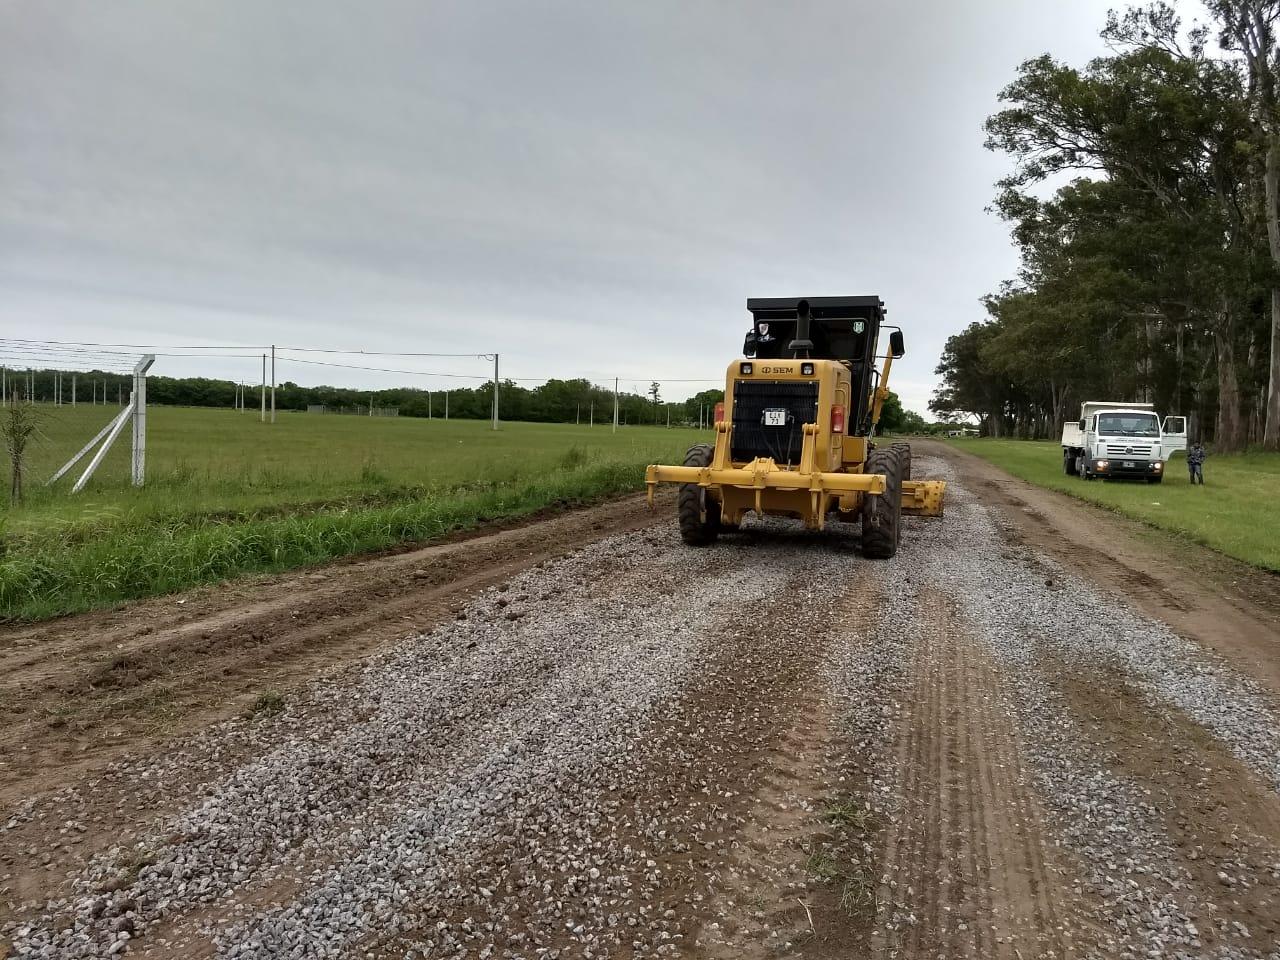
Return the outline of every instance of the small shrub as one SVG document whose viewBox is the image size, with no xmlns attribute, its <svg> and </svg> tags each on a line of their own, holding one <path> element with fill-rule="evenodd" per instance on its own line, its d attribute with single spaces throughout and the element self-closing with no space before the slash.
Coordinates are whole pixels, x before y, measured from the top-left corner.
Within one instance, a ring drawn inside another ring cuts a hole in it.
<svg viewBox="0 0 1280 960">
<path fill-rule="evenodd" d="M 588 460 L 588 454 L 585 449 L 577 445 L 573 445 L 560 456 L 559 461 L 559 466 L 564 469 L 570 470 L 579 468 L 586 464 Z"/>
<path fill-rule="evenodd" d="M 384 487 L 390 484 L 389 478 L 378 469 L 375 459 L 371 457 L 365 459 L 362 465 L 360 475 L 361 482 L 366 485 L 378 487 Z"/>
</svg>

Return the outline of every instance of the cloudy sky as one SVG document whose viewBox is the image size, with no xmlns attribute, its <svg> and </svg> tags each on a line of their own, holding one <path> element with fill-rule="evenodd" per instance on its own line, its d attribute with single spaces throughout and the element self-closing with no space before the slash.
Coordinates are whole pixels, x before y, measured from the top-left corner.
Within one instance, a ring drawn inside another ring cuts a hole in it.
<svg viewBox="0 0 1280 960">
<path fill-rule="evenodd" d="M 1002 224 L 983 211 L 1007 162 L 983 150 L 981 125 L 1020 61 L 1045 51 L 1078 63 L 1103 51 L 1096 34 L 1110 3 L 1091 0 L 608 2 L 245 0 L 0 0 L 0 337 L 96 342 L 311 347 L 441 353 L 502 352 L 504 374 L 522 378 L 585 376 L 643 386 L 657 378 L 675 400 L 703 386 L 675 381 L 718 377 L 742 344 L 746 296 L 879 294 L 906 333 L 908 354 L 893 383 L 909 406 L 924 411 L 944 338 L 982 314 L 977 299 L 1011 273 L 1015 262 Z M 445 379 L 282 364 L 281 380 L 441 386 Z M 257 360 L 162 358 L 154 372 L 256 379 Z M 484 374 L 479 361 L 400 358 L 375 364 L 437 373 Z"/>
</svg>

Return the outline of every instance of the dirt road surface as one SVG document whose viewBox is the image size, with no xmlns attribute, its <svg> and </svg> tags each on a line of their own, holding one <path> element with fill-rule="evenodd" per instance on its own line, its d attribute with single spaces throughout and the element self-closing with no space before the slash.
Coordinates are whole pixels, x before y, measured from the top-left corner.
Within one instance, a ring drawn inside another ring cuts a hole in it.
<svg viewBox="0 0 1280 960">
<path fill-rule="evenodd" d="M 654 521 L 635 499 L 430 548 L 0 633 L 0 676 L 8 715 L 0 740 L 0 949 L 22 957 L 806 958 L 1271 957 L 1280 955 L 1280 602 L 1277 579 L 1172 543 L 937 444 L 918 446 L 914 475 L 949 480 L 946 518 L 908 521 L 899 556 L 884 564 L 859 557 L 856 527 L 809 534 L 782 523 L 754 523 L 705 550 L 680 545 L 669 503 Z"/>
</svg>

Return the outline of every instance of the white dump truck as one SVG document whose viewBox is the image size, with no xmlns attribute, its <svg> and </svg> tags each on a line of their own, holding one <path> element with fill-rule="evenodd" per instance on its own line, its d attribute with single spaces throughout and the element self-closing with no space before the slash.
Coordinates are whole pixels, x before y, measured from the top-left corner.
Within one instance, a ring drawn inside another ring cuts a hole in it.
<svg viewBox="0 0 1280 960">
<path fill-rule="evenodd" d="M 1064 474 L 1077 475 L 1084 479 L 1105 478 L 1142 479 L 1149 483 L 1159 483 L 1163 477 L 1167 460 L 1175 451 L 1187 449 L 1186 417 L 1168 416 L 1162 420 L 1150 403 L 1135 403 L 1090 401 L 1082 404 L 1080 421 L 1067 421 L 1063 428 L 1062 442 Z"/>
</svg>

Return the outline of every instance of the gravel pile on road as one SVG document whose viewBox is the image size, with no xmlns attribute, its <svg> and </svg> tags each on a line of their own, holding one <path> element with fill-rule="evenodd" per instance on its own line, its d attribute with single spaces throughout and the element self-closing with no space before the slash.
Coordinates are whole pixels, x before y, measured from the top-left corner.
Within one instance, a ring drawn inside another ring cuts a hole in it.
<svg viewBox="0 0 1280 960">
<path fill-rule="evenodd" d="M 670 829 L 658 810 L 650 822 L 628 826 L 638 843 L 615 842 L 618 825 L 600 799 L 637 773 L 638 742 L 655 705 L 672 702 L 701 667 L 706 645 L 721 622 L 741 622 L 743 610 L 762 610 L 800 580 L 835 595 L 841 573 L 806 544 L 767 551 L 729 544 L 691 556 L 665 527 L 645 534 L 606 540 L 484 592 L 452 623 L 380 657 L 358 674 L 317 683 L 278 720 L 265 725 L 263 754 L 211 786 L 202 802 L 155 829 L 133 848 L 112 850 L 76 881 L 76 894 L 16 933 L 16 955 L 67 958 L 178 953 L 213 938 L 220 956 L 245 958 L 338 956 L 371 941 L 414 942 L 431 955 L 486 955 L 485 946 L 515 937 L 503 952 L 538 940 L 583 956 L 600 937 L 657 954 L 674 950 L 674 916 L 651 916 L 645 903 L 661 878 L 644 846 Z M 495 847 L 525 858 L 525 877 L 491 861 Z M 163 764 L 124 770 L 126 776 L 163 777 Z M 216 767 L 217 739 L 201 738 L 199 747 Z"/>
<path fill-rule="evenodd" d="M 1101 895 L 1111 914 L 1108 928 L 1118 936 L 1112 947 L 1123 956 L 1180 957 L 1258 957 L 1246 946 L 1219 945 L 1208 951 L 1190 914 L 1195 903 L 1188 888 L 1189 875 L 1175 863 L 1175 849 L 1149 796 L 1133 782 L 1110 771 L 1057 692 L 1046 683 L 1038 663 L 1046 653 L 1092 669 L 1123 669 L 1148 694 L 1181 707 L 1193 690 L 1199 699 L 1188 712 L 1264 776 L 1273 776 L 1278 757 L 1276 720 L 1258 687 L 1160 625 L 1125 610 L 1087 584 L 1060 571 L 1046 584 L 1042 558 L 1012 553 L 991 511 L 952 480 L 944 462 L 932 461 L 930 471 L 949 480 L 947 508 L 951 523 L 921 528 L 918 552 L 924 577 L 943 584 L 1001 662 L 1041 794 L 1057 818 L 1057 828 L 1068 845 L 1082 856 L 1093 890 Z"/>
</svg>

